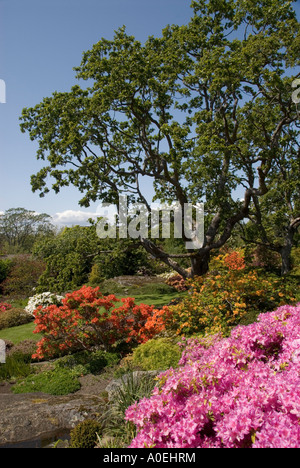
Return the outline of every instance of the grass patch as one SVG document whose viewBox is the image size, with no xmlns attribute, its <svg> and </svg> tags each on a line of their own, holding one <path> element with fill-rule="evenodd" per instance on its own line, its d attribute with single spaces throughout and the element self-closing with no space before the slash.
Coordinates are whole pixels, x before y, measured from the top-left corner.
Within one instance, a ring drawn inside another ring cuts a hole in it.
<svg viewBox="0 0 300 468">
<path fill-rule="evenodd" d="M 183 297 L 188 293 L 184 292 L 179 292 L 170 286 L 161 281 L 161 279 L 150 277 L 121 277 L 117 280 L 113 279 L 107 280 L 100 284 L 100 289 L 103 294 L 115 294 L 118 298 L 123 297 L 134 297 L 137 305 L 143 303 L 147 305 L 153 305 L 156 307 L 162 307 L 174 300 Z"/>
<path fill-rule="evenodd" d="M 118 296 L 122 295 L 122 297 L 128 296 L 132 296 L 144 294 L 163 294 L 167 293 L 176 292 L 174 288 L 168 285 L 163 281 L 160 278 L 154 277 L 124 276 L 119 278 L 105 280 L 99 284 L 100 290 L 103 294 L 115 294 L 118 298 Z"/>
<path fill-rule="evenodd" d="M 32 340 L 39 341 L 42 337 L 42 335 L 38 334 L 33 334 L 33 330 L 37 327 L 36 326 L 33 322 L 27 324 L 15 327 L 0 330 L 0 339 L 7 340 L 12 342 L 15 344 L 17 344 L 24 340 Z"/>
<path fill-rule="evenodd" d="M 149 305 L 153 305 L 156 307 L 161 307 L 169 304 L 174 300 L 185 297 L 186 293 L 187 292 L 180 292 L 176 291 L 174 292 L 162 294 L 142 294 L 133 296 L 136 298 L 136 303 L 139 304 L 143 303 Z"/>
</svg>

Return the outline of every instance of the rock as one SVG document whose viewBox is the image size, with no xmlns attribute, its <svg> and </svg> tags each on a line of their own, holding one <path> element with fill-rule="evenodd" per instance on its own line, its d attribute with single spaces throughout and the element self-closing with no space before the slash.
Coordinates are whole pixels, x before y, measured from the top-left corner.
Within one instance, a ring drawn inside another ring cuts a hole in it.
<svg viewBox="0 0 300 468">
<path fill-rule="evenodd" d="M 30 448 L 32 443 L 48 440 L 56 446 L 57 440 L 63 436 L 85 419 L 99 419 L 107 410 L 107 394 L 110 401 L 113 401 L 117 389 L 122 388 L 123 384 L 131 378 L 135 380 L 145 378 L 153 378 L 162 371 L 137 371 L 125 375 L 119 379 L 114 379 L 109 375 L 98 376 L 88 375 L 80 378 L 82 388 L 76 393 L 64 396 L 54 396 L 42 393 L 16 394 L 11 393 L 11 384 L 4 382 L 0 385 L 0 448 L 9 444 L 22 445 Z M 104 444 L 110 442 L 104 439 Z M 65 446 L 62 442 L 59 447 Z"/>
<path fill-rule="evenodd" d="M 96 418 L 102 414 L 103 400 L 97 396 L 89 395 L 71 395 L 58 397 L 39 393 L 31 394 L 2 394 L 0 401 L 0 445 L 35 439 L 62 429 L 71 429 L 80 422 L 88 418 Z"/>
</svg>

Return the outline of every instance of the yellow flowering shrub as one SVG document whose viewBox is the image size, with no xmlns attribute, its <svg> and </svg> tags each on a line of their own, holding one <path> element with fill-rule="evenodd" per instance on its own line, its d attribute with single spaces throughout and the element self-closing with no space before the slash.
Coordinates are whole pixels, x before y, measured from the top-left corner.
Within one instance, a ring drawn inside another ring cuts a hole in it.
<svg viewBox="0 0 300 468">
<path fill-rule="evenodd" d="M 247 270 L 241 251 L 224 255 L 220 255 L 213 260 L 210 272 L 204 276 L 195 278 L 190 283 L 189 295 L 180 304 L 171 307 L 171 320 L 168 326 L 178 334 L 189 335 L 195 334 L 220 333 L 227 335 L 230 329 L 240 323 L 248 323 L 255 320 L 258 314 L 272 310 L 281 305 L 295 303 L 297 286 L 285 278 L 281 278 L 259 270 Z"/>
</svg>

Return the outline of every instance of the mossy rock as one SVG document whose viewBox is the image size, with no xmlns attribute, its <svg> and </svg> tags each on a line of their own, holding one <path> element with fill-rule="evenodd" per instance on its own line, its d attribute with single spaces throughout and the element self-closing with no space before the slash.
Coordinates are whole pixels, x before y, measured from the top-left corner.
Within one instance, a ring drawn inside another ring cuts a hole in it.
<svg viewBox="0 0 300 468">
<path fill-rule="evenodd" d="M 66 369 L 55 368 L 55 369 L 34 375 L 30 375 L 25 379 L 20 382 L 13 387 L 13 393 L 29 393 L 40 392 L 52 395 L 67 395 L 80 390 L 81 386 L 77 375 Z"/>
</svg>

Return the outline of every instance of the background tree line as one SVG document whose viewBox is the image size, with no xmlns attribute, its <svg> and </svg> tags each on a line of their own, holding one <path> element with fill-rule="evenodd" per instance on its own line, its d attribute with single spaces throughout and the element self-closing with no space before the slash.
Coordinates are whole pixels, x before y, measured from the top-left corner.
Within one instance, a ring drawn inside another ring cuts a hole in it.
<svg viewBox="0 0 300 468">
<path fill-rule="evenodd" d="M 7 294 L 31 294 L 34 286 L 39 291 L 63 292 L 74 289 L 86 283 L 97 284 L 105 279 L 118 276 L 161 272 L 162 268 L 135 240 L 127 239 L 98 239 L 95 225 L 66 227 L 58 229 L 50 222 L 51 218 L 47 213 L 42 215 L 20 208 L 7 210 L 0 218 L 1 255 L 0 260 L 0 292 Z"/>
<path fill-rule="evenodd" d="M 4 226 L 5 230 L 0 230 L 2 242 L 0 262 L 0 294 L 27 296 L 31 295 L 34 287 L 39 292 L 50 291 L 59 293 L 73 290 L 87 283 L 93 286 L 99 285 L 103 280 L 124 275 L 153 275 L 162 273 L 171 269 L 146 251 L 137 239 L 99 239 L 96 232 L 96 225 L 66 227 L 59 230 L 51 224 L 49 215 L 40 215 L 24 209 L 19 208 L 9 210 L 0 217 L 0 226 Z M 254 236 L 255 222 L 249 221 L 240 229 L 236 229 L 227 243 L 227 248 L 231 249 L 244 248 L 248 264 L 280 275 L 281 267 L 281 257 L 277 249 L 269 249 Z M 171 239 L 157 239 L 153 240 L 159 248 L 180 256 L 185 250 L 185 245 L 183 239 L 175 239 L 171 235 Z M 299 250 L 295 244 L 290 257 L 290 266 L 294 274 L 300 274 L 300 259 Z M 270 239 L 280 239 L 280 225 L 276 225 L 276 231 L 272 231 L 270 222 L 267 232 Z M 184 257 L 178 260 L 182 268 L 188 268 L 190 262 Z M 10 225 L 15 236 L 5 237 L 5 231 Z M 253 235 L 256 242 L 247 242 Z M 29 225 L 32 218 L 33 226 Z M 12 244 L 8 243 L 12 238 Z"/>
</svg>

